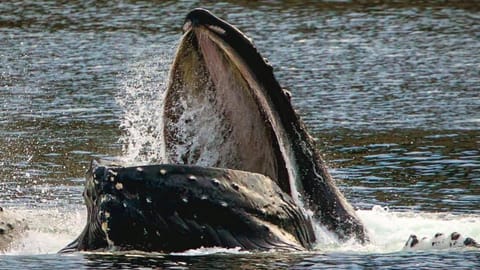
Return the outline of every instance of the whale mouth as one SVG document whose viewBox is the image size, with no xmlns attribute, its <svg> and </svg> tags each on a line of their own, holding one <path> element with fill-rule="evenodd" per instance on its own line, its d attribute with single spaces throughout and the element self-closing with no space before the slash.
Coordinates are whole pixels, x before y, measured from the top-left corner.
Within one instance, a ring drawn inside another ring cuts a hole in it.
<svg viewBox="0 0 480 270">
<path fill-rule="evenodd" d="M 191 164 L 235 169 L 263 174 L 275 180 L 283 191 L 291 195 L 292 171 L 288 169 L 291 163 L 288 159 L 285 145 L 281 138 L 281 128 L 276 111 L 271 109 L 270 101 L 261 77 L 252 70 L 256 67 L 245 61 L 245 56 L 239 48 L 243 43 L 250 46 L 251 42 L 235 28 L 218 19 L 214 21 L 202 20 L 201 16 L 187 18 L 183 28 L 184 33 L 170 72 L 170 81 L 165 102 L 164 125 L 167 161 L 171 163 Z"/>
<path fill-rule="evenodd" d="M 185 164 L 233 169 L 257 173 L 267 176 L 277 183 L 283 192 L 290 195 L 296 204 L 309 210 L 319 222 L 343 240 L 355 237 L 361 242 L 367 241 L 366 231 L 351 206 L 345 199 L 336 186 L 304 125 L 291 105 L 289 92 L 281 88 L 273 73 L 273 69 L 259 53 L 250 39 L 234 26 L 203 9 L 195 9 L 187 15 L 183 28 L 184 32 L 172 66 L 164 103 L 163 129 L 165 142 L 163 152 L 168 163 Z"/>
</svg>

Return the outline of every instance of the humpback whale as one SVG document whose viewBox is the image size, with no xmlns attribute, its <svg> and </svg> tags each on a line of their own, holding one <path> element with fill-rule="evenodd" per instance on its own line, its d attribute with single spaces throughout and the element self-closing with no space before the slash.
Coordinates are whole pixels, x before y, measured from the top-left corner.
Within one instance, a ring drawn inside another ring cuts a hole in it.
<svg viewBox="0 0 480 270">
<path fill-rule="evenodd" d="M 420 250 L 443 249 L 458 248 L 471 247 L 476 248 L 480 248 L 480 244 L 479 244 L 473 239 L 469 237 L 465 237 L 455 231 L 448 236 L 440 233 L 435 234 L 433 238 L 423 237 L 419 239 L 416 235 L 411 235 L 406 242 L 403 248 L 404 251 Z"/>
<path fill-rule="evenodd" d="M 82 250 L 137 250 L 167 252 L 210 246 L 235 247 L 251 250 L 309 250 L 316 241 L 312 223 L 317 221 L 343 241 L 353 238 L 362 243 L 368 241 L 366 230 L 354 211 L 337 187 L 305 126 L 291 105 L 289 92 L 281 88 L 273 73 L 273 68 L 260 54 L 249 38 L 237 28 L 204 9 L 194 9 L 186 17 L 183 27 L 184 32 L 171 67 L 163 114 L 164 143 L 165 164 L 141 166 L 124 166 L 93 162 L 88 172 L 84 193 L 88 216 L 85 228 L 79 237 L 60 252 L 68 252 Z"/>
</svg>

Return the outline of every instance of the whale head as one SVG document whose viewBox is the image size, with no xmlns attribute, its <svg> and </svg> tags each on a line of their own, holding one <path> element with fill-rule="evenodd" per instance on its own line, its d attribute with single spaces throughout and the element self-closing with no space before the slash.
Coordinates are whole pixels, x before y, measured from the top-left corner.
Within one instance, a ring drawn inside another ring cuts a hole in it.
<svg viewBox="0 0 480 270">
<path fill-rule="evenodd" d="M 169 83 L 165 100 L 163 125 L 165 141 L 165 151 L 168 162 L 175 163 L 228 168 L 262 174 L 270 178 L 299 205 L 304 206 L 313 212 L 313 217 L 341 239 L 356 238 L 362 242 L 367 239 L 366 231 L 351 206 L 339 191 L 327 170 L 325 163 L 318 153 L 315 143 L 292 106 L 289 92 L 283 89 L 274 76 L 272 66 L 260 54 L 250 39 L 236 27 L 221 19 L 204 9 L 195 9 L 187 15 L 183 28 L 184 33 L 178 47 L 170 73 Z"/>
</svg>

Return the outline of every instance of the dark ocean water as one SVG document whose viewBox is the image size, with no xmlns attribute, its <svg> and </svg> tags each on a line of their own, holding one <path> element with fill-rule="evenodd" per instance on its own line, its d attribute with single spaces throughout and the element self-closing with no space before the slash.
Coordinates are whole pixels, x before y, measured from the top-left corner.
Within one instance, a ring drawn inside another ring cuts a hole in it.
<svg viewBox="0 0 480 270">
<path fill-rule="evenodd" d="M 426 214 L 437 213 L 430 221 L 446 216 L 448 220 L 469 217 L 472 221 L 474 237 L 480 238 L 479 218 L 480 188 L 480 2 L 476 1 L 404 1 L 227 1 L 1 1 L 0 9 L 0 206 L 24 213 L 44 213 L 29 221 L 39 239 L 29 235 L 28 241 L 38 241 L 33 250 L 24 244 L 0 257 L 0 268 L 77 269 L 127 268 L 210 269 L 341 268 L 352 269 L 375 268 L 445 268 L 451 266 L 468 269 L 479 267 L 480 251 L 444 251 L 411 253 L 383 251 L 381 246 L 359 252 L 338 248 L 298 254 L 204 254 L 191 255 L 119 254 L 81 254 L 61 256 L 52 253 L 79 233 L 84 221 L 82 214 L 65 217 L 57 213 L 83 211 L 82 189 L 84 173 L 92 158 L 115 158 L 125 154 L 129 134 L 121 126 L 135 102 L 122 103 L 126 89 L 138 89 L 142 94 L 163 84 L 168 66 L 180 37 L 184 16 L 194 7 L 205 7 L 237 26 L 253 39 L 259 50 L 273 64 L 278 81 L 292 92 L 294 106 L 301 115 L 315 138 L 342 190 L 357 209 L 369 212 L 375 206 L 388 207 L 393 213 L 410 215 L 412 221 L 422 223 Z M 55 226 L 41 216 L 55 216 L 57 222 Z M 55 245 L 42 244 L 41 240 L 62 242 Z M 368 223 L 383 222 L 369 217 Z M 67 233 L 60 229 L 68 224 Z M 387 234 L 384 223 L 383 235 Z"/>
</svg>

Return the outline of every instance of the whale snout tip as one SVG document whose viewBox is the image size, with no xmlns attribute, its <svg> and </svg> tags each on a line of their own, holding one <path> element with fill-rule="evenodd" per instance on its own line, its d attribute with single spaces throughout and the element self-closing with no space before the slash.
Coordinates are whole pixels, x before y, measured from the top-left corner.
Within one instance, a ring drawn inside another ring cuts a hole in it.
<svg viewBox="0 0 480 270">
<path fill-rule="evenodd" d="M 203 8 L 195 8 L 188 13 L 185 19 L 182 29 L 184 33 L 192 29 L 193 27 L 201 25 L 217 25 L 219 20 L 219 19 L 208 10 Z"/>
<path fill-rule="evenodd" d="M 187 31 L 186 26 L 187 26 L 191 27 L 197 25 L 201 24 L 201 23 L 206 17 L 213 16 L 208 10 L 201 8 L 195 8 L 189 12 L 185 18 L 183 29 L 185 33 L 186 29 Z"/>
<path fill-rule="evenodd" d="M 189 20 L 195 23 L 197 23 L 201 21 L 203 19 L 205 19 L 209 17 L 215 17 L 209 10 L 202 8 L 193 8 L 186 16 L 185 21 Z"/>
</svg>

